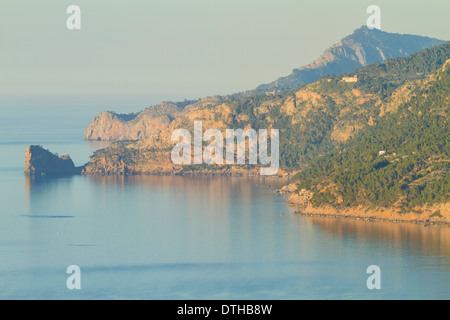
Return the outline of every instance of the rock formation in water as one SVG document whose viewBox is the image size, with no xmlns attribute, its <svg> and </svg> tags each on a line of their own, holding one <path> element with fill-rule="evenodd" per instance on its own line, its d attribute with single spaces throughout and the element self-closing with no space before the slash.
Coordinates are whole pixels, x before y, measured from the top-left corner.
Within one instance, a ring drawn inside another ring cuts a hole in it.
<svg viewBox="0 0 450 320">
<path fill-rule="evenodd" d="M 387 116 L 396 114 L 398 109 L 413 98 L 415 90 L 428 84 L 432 76 L 450 57 L 450 42 L 440 46 L 425 50 L 410 56 L 387 61 L 383 64 L 374 64 L 362 68 L 352 75 L 357 77 L 358 82 L 348 82 L 342 81 L 345 75 L 327 77 L 292 92 L 274 95 L 213 97 L 174 105 L 182 110 L 172 121 L 146 138 L 135 141 L 118 141 L 107 148 L 96 151 L 89 162 L 82 169 L 82 174 L 91 175 L 171 174 L 255 174 L 258 170 L 250 166 L 202 165 L 175 165 L 171 160 L 171 151 L 176 143 L 170 138 L 176 129 L 187 129 L 192 135 L 194 121 L 202 121 L 204 131 L 211 128 L 221 131 L 223 136 L 226 129 L 271 128 L 280 129 L 280 168 L 289 171 L 300 169 L 352 138 L 359 132 L 375 126 Z"/>
<path fill-rule="evenodd" d="M 342 75 L 322 79 L 294 92 L 281 95 L 262 95 L 255 97 L 233 97 L 223 98 L 217 103 L 195 108 L 187 108 L 167 126 L 146 138 L 138 141 L 119 141 L 108 148 L 96 152 L 86 167 L 85 174 L 157 174 L 194 172 L 199 174 L 214 171 L 218 174 L 228 174 L 227 166 L 209 166 L 204 164 L 196 166 L 175 166 L 171 160 L 171 151 L 176 143 L 171 140 L 172 133 L 177 129 L 187 129 L 192 135 L 194 121 L 202 121 L 204 131 L 211 128 L 221 131 L 223 136 L 226 129 L 268 128 L 279 128 L 280 132 L 279 152 L 281 169 L 297 170 L 349 140 L 361 131 L 375 126 L 386 117 L 397 113 L 398 109 L 412 99 L 415 91 L 430 83 L 432 74 L 450 57 L 450 43 L 406 57 L 388 61 L 385 65 L 370 65 L 355 73 L 360 80 L 355 83 L 342 82 Z"/>
<path fill-rule="evenodd" d="M 36 177 L 39 176 L 63 176 L 81 174 L 83 167 L 76 167 L 71 159 L 69 155 L 58 156 L 39 146 L 31 145 L 26 149 L 25 156 L 25 175 Z"/>
<path fill-rule="evenodd" d="M 174 165 L 170 157 L 175 142 L 170 138 L 175 129 L 187 129 L 192 135 L 194 121 L 202 121 L 204 129 L 214 128 L 224 133 L 226 129 L 280 128 L 280 165 L 283 170 L 301 170 L 294 180 L 299 185 L 279 190 L 291 194 L 288 202 L 313 213 L 318 210 L 326 214 L 345 205 L 345 210 L 353 210 L 357 213 L 371 205 L 376 208 L 387 207 L 382 203 L 394 202 L 385 213 L 391 215 L 391 209 L 424 212 L 425 221 L 449 221 L 448 196 L 448 103 L 450 76 L 450 42 L 401 58 L 391 59 L 360 68 L 355 73 L 323 77 L 318 81 L 291 92 L 271 93 L 208 98 L 180 103 L 166 104 L 167 112 L 157 113 L 158 107 L 137 114 L 121 115 L 106 113 L 88 128 L 87 138 L 106 140 L 127 139 L 95 152 L 86 166 L 76 168 L 68 156 L 59 157 L 37 146 L 27 148 L 25 173 L 32 176 L 44 175 L 53 176 L 72 174 L 99 175 L 160 174 L 194 174 L 239 175 L 258 174 L 257 168 L 247 165 L 236 166 L 218 165 Z M 161 126 L 143 125 L 158 118 Z M 367 183 L 361 187 L 353 187 L 353 183 Z M 376 216 L 383 216 L 377 211 L 367 211 Z M 391 150 L 385 149 L 387 140 Z M 392 179 L 392 183 L 378 183 Z"/>
</svg>

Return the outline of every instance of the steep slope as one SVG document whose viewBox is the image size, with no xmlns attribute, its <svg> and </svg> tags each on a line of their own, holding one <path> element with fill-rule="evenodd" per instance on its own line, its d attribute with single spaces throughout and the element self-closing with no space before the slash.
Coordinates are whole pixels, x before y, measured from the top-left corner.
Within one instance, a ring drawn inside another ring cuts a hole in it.
<svg viewBox="0 0 450 320">
<path fill-rule="evenodd" d="M 221 97 L 207 97 L 209 98 L 199 99 L 194 101 L 174 102 L 164 102 L 147 108 L 139 113 L 129 114 L 120 114 L 110 111 L 103 112 L 98 116 L 94 118 L 85 130 L 85 140 L 92 140 L 114 141 L 123 140 L 140 140 L 150 136 L 168 125 L 183 112 L 197 108 L 201 108 L 210 105 L 220 103 Z"/>
<path fill-rule="evenodd" d="M 324 54 L 311 64 L 294 70 L 291 75 L 279 79 L 269 84 L 259 86 L 257 89 L 225 97 L 215 97 L 177 103 L 167 102 L 152 106 L 137 114 L 120 115 L 113 112 L 103 112 L 91 122 L 85 131 L 85 139 L 90 140 L 106 140 L 110 141 L 125 140 L 138 140 L 148 137 L 167 126 L 176 118 L 191 109 L 220 104 L 224 101 L 246 99 L 246 97 L 269 93 L 278 93 L 297 90 L 301 85 L 312 83 L 327 75 L 332 75 L 353 72 L 356 68 L 398 57 L 404 57 L 427 48 L 439 45 L 444 41 L 431 38 L 412 35 L 405 35 L 389 33 L 375 29 L 371 30 L 364 26 L 345 38 L 337 44 L 326 50 Z M 257 100 L 262 100 L 258 96 Z"/>
<path fill-rule="evenodd" d="M 152 106 L 139 113 L 123 115 L 107 111 L 102 113 L 91 122 L 85 131 L 85 139 L 90 140 L 106 140 L 110 141 L 125 140 L 138 140 L 148 137 L 169 124 L 176 118 L 192 108 L 196 108 L 220 104 L 223 100 L 238 99 L 268 93 L 277 93 L 296 90 L 302 85 L 308 84 L 316 81 L 324 76 L 352 72 L 359 67 L 399 57 L 404 57 L 427 48 L 439 45 L 444 41 L 431 38 L 412 35 L 404 35 L 385 32 L 375 29 L 371 30 L 363 26 L 330 48 L 326 50 L 324 54 L 311 64 L 294 70 L 291 75 L 279 79 L 269 84 L 259 86 L 257 89 L 226 97 L 215 97 L 177 103 L 169 102 L 164 102 L 158 105 Z"/>
<path fill-rule="evenodd" d="M 359 205 L 359 212 L 375 207 L 380 208 L 388 208 L 400 214 L 414 212 L 426 219 L 435 218 L 450 221 L 450 124 L 448 120 L 448 114 L 450 107 L 450 59 L 443 67 L 428 78 L 417 82 L 415 88 L 407 93 L 408 98 L 401 99 L 396 111 L 383 117 L 373 126 L 361 131 L 338 149 L 312 163 L 295 177 L 299 190 L 308 190 L 312 192 L 309 201 L 309 211 L 336 212 L 336 209 L 348 212 Z"/>
<path fill-rule="evenodd" d="M 351 83 L 342 81 L 343 75 L 326 77 L 295 92 L 288 92 L 276 95 L 261 95 L 246 97 L 223 97 L 220 102 L 196 107 L 188 107 L 167 126 L 145 139 L 135 142 L 119 142 L 109 148 L 97 151 L 86 168 L 85 174 L 111 174 L 180 173 L 188 171 L 213 172 L 227 174 L 234 170 L 241 170 L 242 166 L 237 169 L 225 166 L 174 166 L 170 159 L 170 152 L 174 144 L 171 140 L 171 133 L 178 128 L 188 129 L 192 133 L 194 120 L 202 120 L 204 129 L 215 128 L 223 131 L 228 128 L 280 129 L 280 163 L 282 168 L 290 170 L 299 169 L 337 147 L 362 130 L 375 126 L 381 119 L 397 112 L 400 106 L 414 98 L 413 92 L 421 85 L 425 78 L 442 66 L 446 59 L 450 59 L 450 42 L 440 46 L 425 50 L 405 58 L 399 58 L 361 68 L 355 74 L 359 80 Z M 254 168 L 248 167 L 249 172 L 254 173 Z"/>
<path fill-rule="evenodd" d="M 60 176 L 81 174 L 83 167 L 75 167 L 74 163 L 68 155 L 62 156 L 58 156 L 42 148 L 41 146 L 31 145 L 26 149 L 25 156 L 25 175 L 33 177 L 46 176 Z"/>
<path fill-rule="evenodd" d="M 98 116 L 94 118 L 85 130 L 85 136 L 86 140 L 103 140 L 107 141 L 124 140 L 138 140 L 150 135 L 168 124 L 179 114 L 180 110 L 176 104 L 163 102 L 161 104 L 148 108 L 141 112 L 136 114 L 119 114 L 109 111 L 104 111 Z"/>
<path fill-rule="evenodd" d="M 333 75 L 353 72 L 356 68 L 378 62 L 399 57 L 405 57 L 421 50 L 442 44 L 444 41 L 427 37 L 413 35 L 390 33 L 374 29 L 370 29 L 365 26 L 363 26 L 328 49 L 316 60 L 310 64 L 293 70 L 291 74 L 285 77 L 282 77 L 271 83 L 262 85 L 256 88 L 253 92 L 284 91 L 288 91 L 293 90 L 299 87 L 316 81 L 326 75 Z"/>
</svg>

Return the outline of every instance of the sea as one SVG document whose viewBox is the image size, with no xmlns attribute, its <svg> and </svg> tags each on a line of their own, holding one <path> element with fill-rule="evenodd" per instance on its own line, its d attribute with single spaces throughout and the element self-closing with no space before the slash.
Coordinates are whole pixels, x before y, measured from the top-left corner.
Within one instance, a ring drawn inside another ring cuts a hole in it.
<svg viewBox="0 0 450 320">
<path fill-rule="evenodd" d="M 108 142 L 89 142 L 84 140 L 84 130 L 92 118 L 104 110 L 127 112 L 141 111 L 146 105 L 142 100 L 52 97 L 0 97 L 0 299 L 48 300 L 53 299 L 119 299 L 186 300 L 209 299 L 221 300 L 378 299 L 450 299 L 450 228 L 442 226 L 426 226 L 408 223 L 369 222 L 347 219 L 296 216 L 294 209 L 285 205 L 286 197 L 274 191 L 288 182 L 281 178 L 153 176 L 109 176 L 91 177 L 79 176 L 30 180 L 24 174 L 24 155 L 28 145 L 37 144 L 59 155 L 70 154 L 76 166 L 86 163 L 94 151 L 107 146 Z M 77 281 L 79 289 L 71 287 L 69 283 L 73 277 L 70 266 L 78 266 Z M 376 275 L 370 266 L 377 266 Z M 371 286 L 375 280 L 379 287 Z"/>
</svg>

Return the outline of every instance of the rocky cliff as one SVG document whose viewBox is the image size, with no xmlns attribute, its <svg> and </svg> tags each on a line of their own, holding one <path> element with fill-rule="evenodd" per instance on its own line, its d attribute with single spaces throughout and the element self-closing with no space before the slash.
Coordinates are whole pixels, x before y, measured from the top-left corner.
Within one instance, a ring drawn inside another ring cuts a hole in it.
<svg viewBox="0 0 450 320">
<path fill-rule="evenodd" d="M 354 217 L 365 220 L 391 220 L 418 222 L 426 224 L 450 224 L 450 124 L 448 120 L 448 113 L 450 109 L 450 58 L 440 68 L 426 79 L 414 81 L 414 88 L 410 87 L 410 82 L 390 97 L 397 101 L 389 116 L 383 116 L 372 126 L 360 131 L 354 138 L 341 145 L 333 151 L 311 162 L 305 170 L 301 171 L 292 179 L 297 185 L 297 189 L 287 202 L 299 208 L 302 214 Z M 310 197 L 304 197 L 305 193 L 298 190 L 310 190 Z"/>
<path fill-rule="evenodd" d="M 172 174 L 185 175 L 189 174 L 204 175 L 258 175 L 259 167 L 254 167 L 226 165 L 214 165 L 210 166 L 204 164 L 195 166 L 183 165 L 174 165 L 171 159 L 171 151 L 176 143 L 171 140 L 172 132 L 178 128 L 184 128 L 192 132 L 194 121 L 201 120 L 204 128 L 215 128 L 224 132 L 230 125 L 236 115 L 228 103 L 205 105 L 190 106 L 180 115 L 169 124 L 144 139 L 136 141 L 118 141 L 107 148 L 96 151 L 82 173 L 86 175 L 120 175 L 143 174 Z"/>
<path fill-rule="evenodd" d="M 114 112 L 108 111 L 103 112 L 98 116 L 94 118 L 85 131 L 85 138 L 88 140 L 102 140 L 106 141 L 125 140 L 139 140 L 149 136 L 168 124 L 177 117 L 180 111 L 176 104 L 164 102 L 158 105 L 150 107 L 139 113 L 133 114 L 118 114 Z"/>
<path fill-rule="evenodd" d="M 441 66 L 450 56 L 450 43 L 448 43 L 407 57 L 389 61 L 382 65 L 369 65 L 354 74 L 359 78 L 358 82 L 348 83 L 342 81 L 342 75 L 327 77 L 293 92 L 276 95 L 245 96 L 210 98 L 188 103 L 172 121 L 147 137 L 137 141 L 119 141 L 108 148 L 97 151 L 85 167 L 84 174 L 184 174 L 189 172 L 199 174 L 242 174 L 255 172 L 254 167 L 243 170 L 243 166 L 174 166 L 171 160 L 170 153 L 175 144 L 171 139 L 171 134 L 178 128 L 187 129 L 192 135 L 194 121 L 202 121 L 204 130 L 211 128 L 219 129 L 224 134 L 225 129 L 270 128 L 280 129 L 280 167 L 289 171 L 299 169 L 350 139 L 361 131 L 374 126 L 382 119 L 397 112 L 399 106 L 408 102 L 412 97 L 412 92 L 418 87 L 424 86 L 425 78 Z"/>
<path fill-rule="evenodd" d="M 131 174 L 256 174 L 257 168 L 250 166 L 224 166 L 192 165 L 176 166 L 172 163 L 170 154 L 175 144 L 171 139 L 172 132 L 179 128 L 188 130 L 192 135 L 194 121 L 202 121 L 204 130 L 212 128 L 220 130 L 223 136 L 226 129 L 269 129 L 274 128 L 280 130 L 280 167 L 286 171 L 298 170 L 332 150 L 360 132 L 374 126 L 385 117 L 396 113 L 399 107 L 412 99 L 414 90 L 425 85 L 428 77 L 444 64 L 450 57 L 450 42 L 440 46 L 424 50 L 411 56 L 386 61 L 383 65 L 375 64 L 364 67 L 349 76 L 356 76 L 359 81 L 351 83 L 343 82 L 343 75 L 327 77 L 294 91 L 277 94 L 264 94 L 253 96 L 241 96 L 212 97 L 178 104 L 174 103 L 172 107 L 180 110 L 170 122 L 153 131 L 149 136 L 139 140 L 116 141 L 111 147 L 96 151 L 88 164 L 82 169 L 82 173 L 88 175 Z M 140 116 L 135 114 L 117 116 L 114 121 L 129 122 L 131 131 L 131 122 L 144 117 L 145 111 Z"/>
<path fill-rule="evenodd" d="M 412 35 L 404 35 L 385 32 L 375 29 L 371 30 L 363 26 L 350 35 L 344 38 L 338 43 L 325 51 L 323 55 L 309 65 L 294 69 L 291 75 L 279 79 L 271 83 L 262 85 L 255 89 L 243 93 L 225 97 L 210 97 L 193 101 L 188 101 L 180 103 L 166 102 L 150 107 L 139 113 L 133 114 L 119 114 L 112 112 L 103 112 L 93 120 L 85 130 L 85 139 L 90 140 L 105 140 L 109 141 L 126 140 L 138 140 L 146 138 L 166 127 L 175 119 L 192 110 L 220 104 L 227 100 L 258 94 L 272 94 L 277 92 L 292 91 L 296 90 L 302 85 L 313 83 L 324 76 L 353 72 L 356 68 L 376 62 L 382 62 L 388 59 L 407 56 L 426 48 L 432 47 L 443 43 L 443 41 L 431 38 Z M 341 140 L 343 136 L 349 136 L 350 132 L 342 132 L 337 134 L 336 138 Z"/>
<path fill-rule="evenodd" d="M 71 159 L 68 155 L 58 156 L 42 148 L 41 146 L 31 145 L 26 149 L 25 156 L 25 174 L 29 176 L 63 176 L 81 174 L 83 167 L 76 167 Z"/>
<path fill-rule="evenodd" d="M 163 102 L 157 105 L 152 106 L 138 113 L 124 114 L 120 114 L 110 111 L 103 112 L 98 116 L 94 118 L 85 130 L 85 140 L 92 140 L 113 141 L 126 140 L 140 140 L 150 136 L 163 128 L 167 127 L 171 122 L 182 114 L 195 109 L 200 108 L 219 103 L 221 99 L 220 97 L 210 97 L 193 101 L 188 101 L 176 103 L 170 102 Z"/>
</svg>

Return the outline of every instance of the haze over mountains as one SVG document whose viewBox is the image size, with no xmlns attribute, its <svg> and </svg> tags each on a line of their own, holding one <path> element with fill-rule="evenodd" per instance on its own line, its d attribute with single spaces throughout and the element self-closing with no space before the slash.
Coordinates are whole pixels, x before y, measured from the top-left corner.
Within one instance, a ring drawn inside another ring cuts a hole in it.
<svg viewBox="0 0 450 320">
<path fill-rule="evenodd" d="M 169 123 L 163 124 L 147 137 L 142 139 L 132 139 L 120 141 L 108 148 L 97 151 L 86 168 L 85 174 L 167 174 L 184 173 L 189 171 L 219 174 L 237 173 L 233 166 L 218 166 L 210 165 L 190 166 L 174 165 L 170 158 L 170 153 L 175 143 L 171 139 L 172 132 L 179 128 L 186 129 L 192 132 L 194 121 L 202 121 L 205 129 L 214 128 L 223 132 L 227 129 L 252 128 L 256 130 L 275 128 L 280 129 L 280 166 L 286 170 L 298 170 L 344 143 L 360 132 L 374 126 L 384 118 L 396 113 L 399 107 L 411 100 L 414 91 L 420 82 L 439 70 L 450 57 L 450 43 L 445 43 L 439 46 L 424 50 L 404 58 L 388 59 L 382 64 L 377 63 L 360 68 L 350 76 L 357 76 L 358 82 L 349 82 L 343 81 L 346 75 L 326 76 L 320 80 L 291 92 L 242 96 L 215 97 L 202 99 L 193 103 L 188 101 L 186 106 L 173 105 L 183 110 Z M 105 131 L 110 134 L 121 132 L 123 118 L 115 117 L 113 127 L 106 127 Z M 133 130 L 144 121 L 144 117 L 139 115 L 125 124 Z M 244 173 L 244 167 L 238 167 L 239 174 Z"/>
<path fill-rule="evenodd" d="M 390 33 L 374 29 L 369 29 L 364 25 L 325 51 L 323 55 L 309 65 L 294 69 L 291 75 L 280 78 L 271 83 L 262 85 L 254 89 L 232 96 L 243 96 L 268 93 L 276 93 L 295 90 L 301 86 L 314 82 L 326 75 L 332 75 L 353 72 L 356 68 L 389 59 L 407 56 L 416 52 L 444 43 L 446 41 L 421 36 Z M 138 140 L 149 136 L 183 113 L 183 109 L 189 109 L 217 103 L 222 97 L 212 97 L 192 101 L 187 101 L 178 103 L 164 102 L 158 105 L 152 106 L 140 113 L 127 115 L 122 115 L 107 111 L 103 112 L 90 123 L 85 132 L 85 139 L 90 140 Z"/>
<path fill-rule="evenodd" d="M 329 48 L 317 59 L 310 64 L 299 68 L 294 69 L 290 75 L 280 78 L 268 84 L 264 84 L 257 87 L 253 92 L 280 91 L 288 91 L 313 82 L 318 80 L 325 75 L 333 75 L 352 72 L 359 67 L 368 65 L 377 62 L 382 62 L 387 59 L 391 59 L 399 57 L 404 57 L 414 53 L 443 43 L 444 41 L 428 37 L 405 34 L 390 33 L 374 29 L 370 29 L 366 26 L 362 26 L 336 44 Z"/>
<path fill-rule="evenodd" d="M 448 113 L 449 107 L 450 41 L 403 57 L 388 58 L 382 63 L 377 62 L 358 68 L 353 72 L 322 76 L 319 80 L 292 90 L 265 91 L 259 94 L 240 94 L 173 103 L 164 102 L 136 114 L 120 115 L 105 111 L 86 128 L 86 139 L 109 140 L 121 140 L 104 149 L 96 151 L 89 162 L 81 168 L 75 168 L 85 175 L 196 174 L 207 175 L 258 175 L 259 167 L 252 165 L 176 165 L 171 160 L 171 151 L 176 143 L 171 138 L 173 131 L 180 128 L 186 129 L 192 134 L 194 121 L 202 121 L 204 129 L 215 128 L 223 133 L 227 129 L 280 129 L 279 160 L 281 170 L 278 174 L 299 170 L 297 183 L 304 191 L 297 200 L 311 208 L 327 206 L 335 208 L 343 205 L 347 207 L 364 206 L 365 210 L 372 206 L 388 208 L 387 215 L 391 214 L 390 208 L 428 213 L 422 217 L 450 220 L 449 194 L 450 190 L 449 131 Z M 327 64 L 322 56 L 317 66 L 347 65 L 348 61 L 368 62 L 370 49 L 352 51 L 356 54 L 352 57 L 347 50 L 341 50 L 341 58 L 330 58 Z M 38 162 L 27 164 L 28 173 L 44 172 L 38 168 L 49 168 L 47 159 L 30 154 L 28 158 Z M 378 38 L 393 41 L 392 36 L 379 31 L 374 31 Z M 398 47 L 397 53 L 402 54 L 419 44 L 407 43 L 406 49 Z M 373 38 L 371 48 L 380 48 L 377 41 Z M 357 30 L 352 36 L 368 31 L 363 28 Z M 385 57 L 387 53 L 382 50 L 374 49 Z M 429 44 L 442 41 L 431 39 Z M 407 36 L 412 42 L 415 36 Z M 424 37 L 418 37 L 420 43 Z"/>
</svg>

